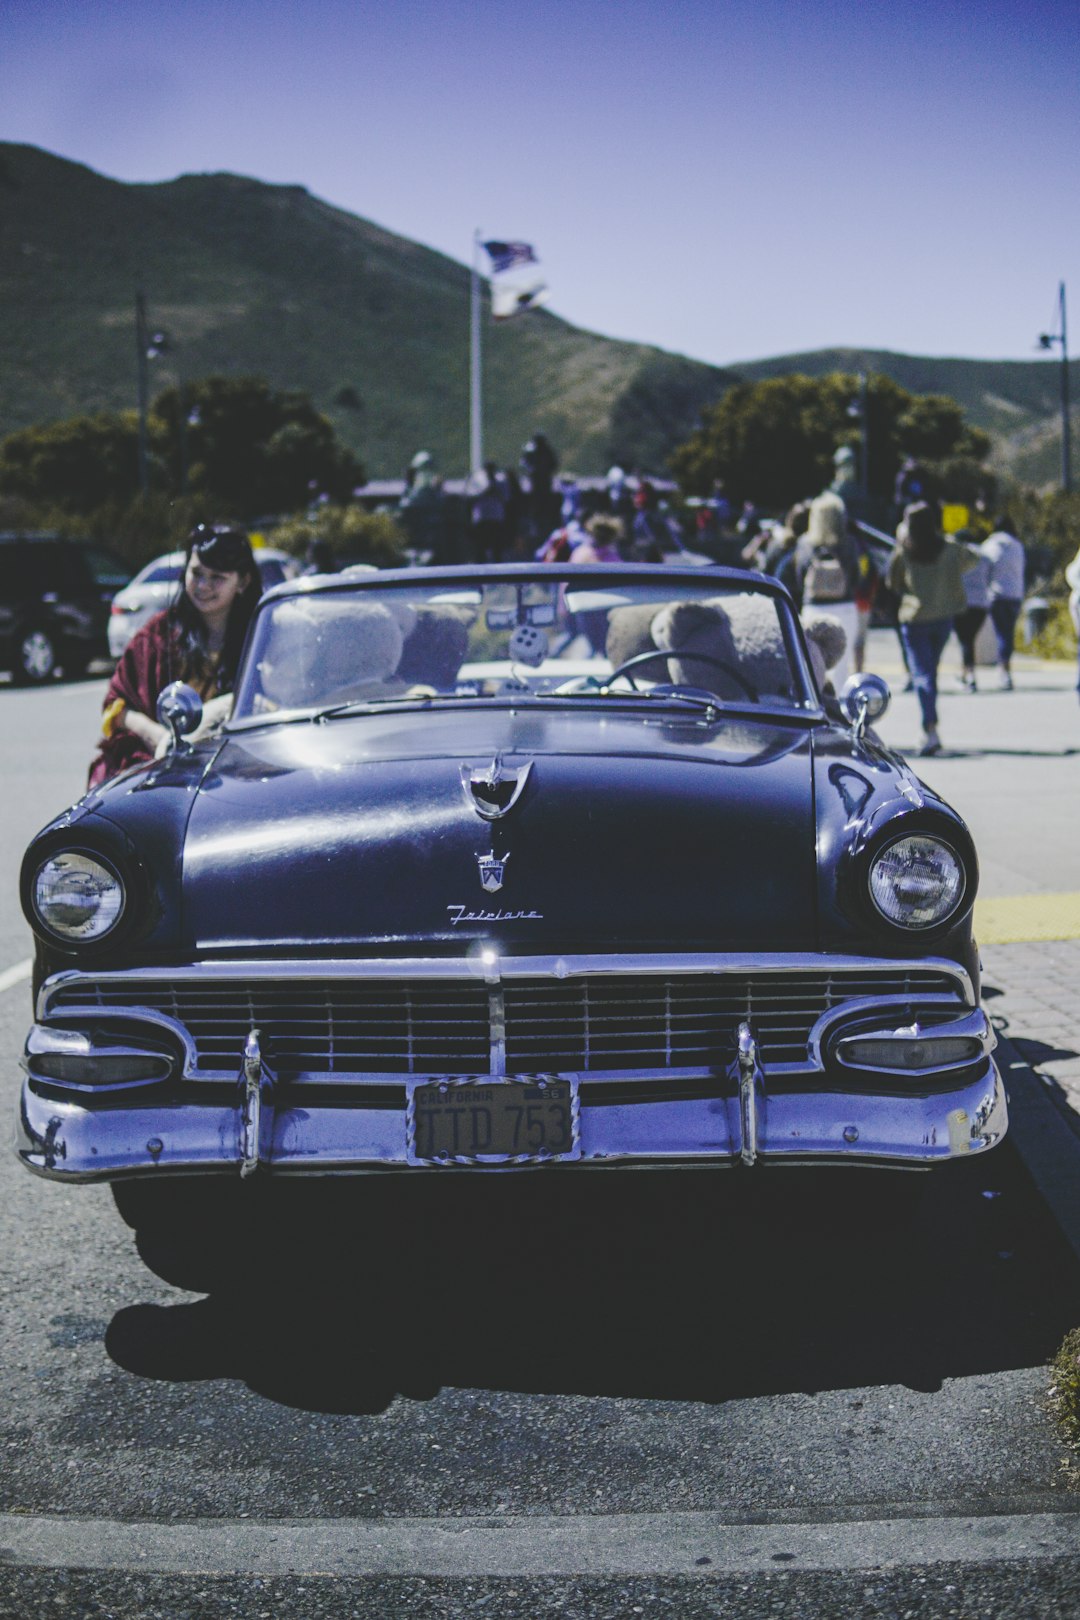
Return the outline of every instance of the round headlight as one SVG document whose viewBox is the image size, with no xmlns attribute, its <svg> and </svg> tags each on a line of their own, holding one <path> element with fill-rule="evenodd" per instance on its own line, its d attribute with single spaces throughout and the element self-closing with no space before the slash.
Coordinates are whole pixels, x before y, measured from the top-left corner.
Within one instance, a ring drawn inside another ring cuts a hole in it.
<svg viewBox="0 0 1080 1620">
<path fill-rule="evenodd" d="M 912 833 L 889 844 L 873 861 L 869 875 L 870 893 L 876 908 L 891 924 L 914 929 L 928 928 L 946 920 L 959 906 L 965 891 L 965 873 L 959 858 L 948 845 L 930 836 Z"/>
<path fill-rule="evenodd" d="M 125 899 L 124 887 L 117 873 L 100 859 L 83 853 L 64 852 L 52 856 L 39 867 L 33 883 L 33 904 L 37 917 L 50 932 L 66 941 L 77 942 L 97 941 L 115 928 L 123 911 Z"/>
</svg>

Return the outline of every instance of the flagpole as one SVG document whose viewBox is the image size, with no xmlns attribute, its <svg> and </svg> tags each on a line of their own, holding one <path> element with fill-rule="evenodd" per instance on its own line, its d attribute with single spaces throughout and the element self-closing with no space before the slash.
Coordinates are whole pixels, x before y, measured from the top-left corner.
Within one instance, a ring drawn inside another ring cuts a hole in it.
<svg viewBox="0 0 1080 1620">
<path fill-rule="evenodd" d="M 481 232 L 478 228 L 474 232 L 471 278 L 470 360 L 470 474 L 478 471 L 483 464 L 481 334 L 481 281 L 479 259 Z"/>
</svg>

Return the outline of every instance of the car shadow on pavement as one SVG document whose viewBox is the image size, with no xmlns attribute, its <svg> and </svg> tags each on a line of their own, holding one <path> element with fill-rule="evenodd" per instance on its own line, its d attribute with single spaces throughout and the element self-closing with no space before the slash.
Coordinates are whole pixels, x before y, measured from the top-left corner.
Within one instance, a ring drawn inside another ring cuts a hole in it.
<svg viewBox="0 0 1080 1620">
<path fill-rule="evenodd" d="M 325 1189 L 295 1187 L 249 1231 L 213 1246 L 201 1278 L 191 1274 L 192 1259 L 140 1241 L 142 1258 L 171 1283 L 210 1288 L 203 1301 L 121 1308 L 106 1331 L 106 1347 L 114 1362 L 137 1376 L 167 1380 L 236 1379 L 275 1402 L 311 1411 L 369 1413 L 384 1410 L 397 1394 L 430 1399 L 443 1386 L 717 1402 L 760 1395 L 889 1384 L 934 1391 L 948 1378 L 1040 1364 L 1080 1316 L 1080 1282 L 1072 1256 L 1034 1193 L 1016 1156 L 1007 1145 L 984 1160 L 959 1163 L 932 1177 L 818 1171 L 566 1175 L 560 1172 L 514 1177 L 397 1178 Z"/>
<path fill-rule="evenodd" d="M 1080 1136 L 1080 1117 L 1073 1102 L 1051 1071 L 1047 1072 L 1046 1065 L 1052 1069 L 1055 1064 L 1072 1062 L 1080 1055 L 1074 1047 L 1051 1044 L 1038 1039 L 1021 1037 L 1010 1034 L 1009 1039 L 1017 1053 L 1029 1067 L 1041 1085 L 1044 1094 L 1050 1098 L 1072 1130 Z"/>
</svg>

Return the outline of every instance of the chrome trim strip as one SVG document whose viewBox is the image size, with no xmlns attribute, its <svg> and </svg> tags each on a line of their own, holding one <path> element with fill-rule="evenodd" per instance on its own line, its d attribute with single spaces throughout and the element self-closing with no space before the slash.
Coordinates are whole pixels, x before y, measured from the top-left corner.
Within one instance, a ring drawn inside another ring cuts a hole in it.
<svg viewBox="0 0 1080 1620">
<path fill-rule="evenodd" d="M 34 1056 L 64 1054 L 88 1057 L 92 1050 L 89 1036 L 80 1031 L 45 1027 L 35 1023 L 29 1031 L 25 1042 L 23 1068 L 27 1066 L 25 1060 Z"/>
<path fill-rule="evenodd" d="M 239 1165 L 241 1178 L 245 1180 L 270 1161 L 274 1127 L 274 1076 L 263 1060 L 256 1028 L 251 1028 L 245 1043 L 239 1078 L 240 1093 L 239 1114 Z"/>
<path fill-rule="evenodd" d="M 739 1082 L 741 1134 L 740 1156 L 743 1163 L 752 1167 L 758 1158 L 758 1093 L 761 1088 L 762 1074 L 757 1058 L 757 1050 L 750 1025 L 745 1021 L 739 1024 L 737 1062 Z"/>
<path fill-rule="evenodd" d="M 490 1076 L 501 1078 L 507 1075 L 506 1058 L 506 1021 L 504 992 L 501 987 L 489 990 L 490 1066 Z"/>
<path fill-rule="evenodd" d="M 52 995 L 59 989 L 87 980 L 118 985 L 129 983 L 219 983 L 251 978 L 300 982 L 334 979 L 397 980 L 479 980 L 489 984 L 521 978 L 552 978 L 560 981 L 577 977 L 611 975 L 771 974 L 791 977 L 812 971 L 862 972 L 869 975 L 935 971 L 954 979 L 967 1005 L 974 1005 L 973 987 L 967 970 L 951 959 L 931 957 L 904 959 L 811 953 L 759 954 L 694 952 L 659 955 L 620 954 L 581 956 L 495 956 L 490 947 L 471 956 L 447 958 L 248 959 L 240 957 L 175 966 L 154 966 L 116 970 L 68 969 L 47 978 L 38 993 L 38 1021 L 45 1019 Z"/>
<path fill-rule="evenodd" d="M 261 1131 L 261 1102 L 262 1062 L 257 1030 L 253 1028 L 248 1035 L 244 1050 L 241 1075 L 243 1090 L 241 1117 L 240 1176 L 245 1180 L 259 1168 L 259 1142 Z"/>
</svg>

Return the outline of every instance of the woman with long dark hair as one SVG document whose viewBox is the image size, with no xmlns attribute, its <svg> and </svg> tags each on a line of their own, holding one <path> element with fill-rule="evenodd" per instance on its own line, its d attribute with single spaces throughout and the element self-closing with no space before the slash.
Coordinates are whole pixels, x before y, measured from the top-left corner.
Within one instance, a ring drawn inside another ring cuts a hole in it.
<svg viewBox="0 0 1080 1620">
<path fill-rule="evenodd" d="M 974 555 L 942 533 L 937 508 L 921 501 L 908 507 L 897 533 L 897 543 L 889 564 L 886 584 L 900 599 L 898 614 L 899 628 L 921 713 L 923 730 L 922 756 L 937 755 L 942 747 L 937 727 L 937 673 L 941 655 L 952 632 L 954 619 L 967 605 L 962 576 L 976 565 Z"/>
<path fill-rule="evenodd" d="M 91 766 L 89 785 L 93 787 L 131 765 L 153 758 L 167 733 L 156 717 L 157 699 L 169 682 L 183 679 L 206 700 L 231 692 L 248 624 L 262 588 L 249 541 L 240 530 L 226 526 L 199 524 L 190 534 L 182 585 L 169 607 L 149 620 L 134 636 L 119 661 L 106 693 L 99 750 Z"/>
</svg>

